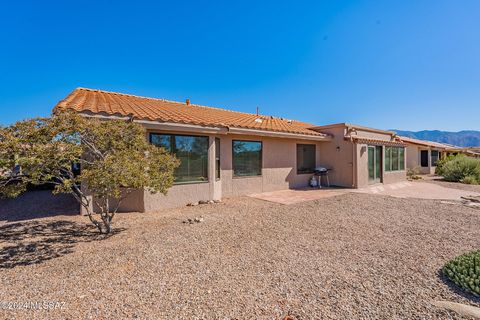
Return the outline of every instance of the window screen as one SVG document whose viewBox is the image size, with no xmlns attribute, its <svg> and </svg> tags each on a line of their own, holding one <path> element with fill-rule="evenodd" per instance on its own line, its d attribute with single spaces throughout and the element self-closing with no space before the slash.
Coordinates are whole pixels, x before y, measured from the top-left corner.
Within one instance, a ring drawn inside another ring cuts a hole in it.
<svg viewBox="0 0 480 320">
<path fill-rule="evenodd" d="M 439 151 L 437 150 L 431 150 L 431 166 L 436 166 L 439 159 Z"/>
<path fill-rule="evenodd" d="M 421 150 L 421 167 L 428 167 L 429 163 L 428 165 L 428 150 Z"/>
<path fill-rule="evenodd" d="M 215 138 L 215 173 L 216 177 L 215 177 L 217 180 L 220 179 L 220 140 L 219 138 Z"/>
<path fill-rule="evenodd" d="M 200 136 L 171 135 L 165 134 L 155 134 L 153 133 L 149 135 L 151 143 L 165 149 L 176 156 L 180 161 L 180 166 L 176 169 L 174 174 L 176 183 L 189 182 L 197 182 L 208 181 L 208 137 Z"/>
<path fill-rule="evenodd" d="M 313 173 L 315 169 L 316 159 L 315 155 L 316 147 L 315 145 L 305 144 L 297 144 L 297 173 L 300 174 L 309 173 Z"/>
<path fill-rule="evenodd" d="M 235 140 L 232 142 L 233 154 L 233 166 L 234 176 L 238 177 L 245 176 L 260 176 L 262 173 L 262 142 L 256 141 L 245 141 Z"/>
<path fill-rule="evenodd" d="M 405 170 L 405 148 L 401 147 L 385 147 L 385 171 L 398 171 Z"/>
</svg>

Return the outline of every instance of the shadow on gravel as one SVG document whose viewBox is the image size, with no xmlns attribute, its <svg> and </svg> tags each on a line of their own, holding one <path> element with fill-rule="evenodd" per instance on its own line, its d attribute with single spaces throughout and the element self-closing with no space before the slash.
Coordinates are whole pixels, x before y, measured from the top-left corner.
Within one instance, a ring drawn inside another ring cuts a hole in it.
<svg viewBox="0 0 480 320">
<path fill-rule="evenodd" d="M 84 242 L 99 241 L 107 238 L 124 230 L 120 228 L 114 229 L 112 233 L 108 236 L 100 234 L 97 229 L 92 225 L 79 223 L 68 221 L 53 221 L 45 222 L 30 221 L 0 226 L 0 268 L 11 268 L 39 263 L 74 252 L 74 248 L 77 243 Z"/>
<path fill-rule="evenodd" d="M 20 221 L 51 216 L 66 215 L 76 215 L 80 213 L 80 206 L 73 196 L 68 194 L 63 194 L 53 195 L 51 190 L 42 190 L 40 191 L 30 191 L 23 194 L 16 198 L 10 199 L 0 199 L 0 221 L 11 222 Z"/>
<path fill-rule="evenodd" d="M 465 298 L 475 303 L 480 303 L 480 297 L 477 297 L 472 294 L 465 291 L 460 287 L 443 274 L 442 270 L 441 269 L 437 272 L 438 276 L 444 284 L 448 286 L 452 292 Z"/>
</svg>

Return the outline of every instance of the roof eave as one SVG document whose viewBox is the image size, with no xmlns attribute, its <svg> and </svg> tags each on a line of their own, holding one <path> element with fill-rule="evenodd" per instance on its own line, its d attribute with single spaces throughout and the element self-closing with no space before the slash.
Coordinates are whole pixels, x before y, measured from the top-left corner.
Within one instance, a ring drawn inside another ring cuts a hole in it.
<svg viewBox="0 0 480 320">
<path fill-rule="evenodd" d="M 271 137 L 307 140 L 320 141 L 332 141 L 332 136 L 325 134 L 317 135 L 319 134 L 306 134 L 286 132 L 275 131 L 255 129 L 248 128 L 230 127 L 221 125 L 215 126 L 202 125 L 174 122 L 164 122 L 145 119 L 133 119 L 133 121 L 146 126 L 146 128 L 151 130 L 172 131 L 178 131 L 195 133 L 214 134 L 236 134 L 251 135 Z M 106 115 L 87 113 L 79 113 L 83 116 L 104 119 L 110 119 L 127 120 L 132 117 L 116 115 Z"/>
</svg>

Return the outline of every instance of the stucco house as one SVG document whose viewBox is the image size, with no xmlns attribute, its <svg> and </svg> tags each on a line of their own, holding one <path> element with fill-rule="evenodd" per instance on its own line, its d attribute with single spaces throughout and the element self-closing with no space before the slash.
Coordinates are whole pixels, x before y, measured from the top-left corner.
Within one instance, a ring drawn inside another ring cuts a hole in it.
<svg viewBox="0 0 480 320">
<path fill-rule="evenodd" d="M 307 187 L 315 169 L 320 166 L 330 169 L 328 174 L 331 185 L 352 188 L 360 188 L 376 183 L 388 183 L 406 180 L 405 161 L 405 144 L 392 132 L 363 127 L 345 123 L 323 126 L 317 126 L 299 121 L 270 116 L 245 113 L 193 104 L 188 99 L 185 103 L 91 89 L 77 88 L 55 106 L 54 110 L 71 109 L 85 116 L 106 119 L 132 119 L 146 128 L 146 137 L 151 143 L 165 148 L 177 156 L 181 163 L 175 174 L 175 183 L 166 196 L 138 190 L 126 199 L 121 210 L 146 212 L 166 208 L 175 207 L 202 200 L 218 200 L 222 198 L 293 188 Z"/>
<path fill-rule="evenodd" d="M 400 137 L 400 139 L 407 144 L 407 169 L 418 169 L 420 174 L 434 174 L 435 172 L 437 161 L 453 152 L 454 147 L 453 146 L 441 143 L 404 137 Z"/>
</svg>

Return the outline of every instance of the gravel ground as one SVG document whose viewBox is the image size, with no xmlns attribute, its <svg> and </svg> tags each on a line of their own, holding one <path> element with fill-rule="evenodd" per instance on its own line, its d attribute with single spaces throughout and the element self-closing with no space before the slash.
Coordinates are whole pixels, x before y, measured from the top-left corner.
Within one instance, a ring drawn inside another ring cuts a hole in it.
<svg viewBox="0 0 480 320">
<path fill-rule="evenodd" d="M 458 315 L 434 307 L 431 303 L 436 300 L 446 300 L 480 306 L 480 300 L 454 290 L 439 277 L 438 271 L 445 262 L 457 255 L 480 247 L 480 210 L 431 200 L 400 199 L 374 195 L 352 193 L 325 199 L 287 206 L 249 198 L 232 199 L 220 204 L 202 205 L 152 214 L 121 214 L 115 218 L 117 233 L 107 239 L 99 240 L 95 230 L 89 227 L 84 216 L 61 216 L 9 223 L 0 223 L 0 301 L 64 302 L 60 309 L 36 311 L 28 310 L 0 311 L 0 318 L 17 319 L 118 319 L 128 318 L 149 319 L 281 319 L 289 314 L 298 319 L 461 319 Z M 205 219 L 201 223 L 183 224 L 182 220 L 201 216 Z"/>
</svg>

